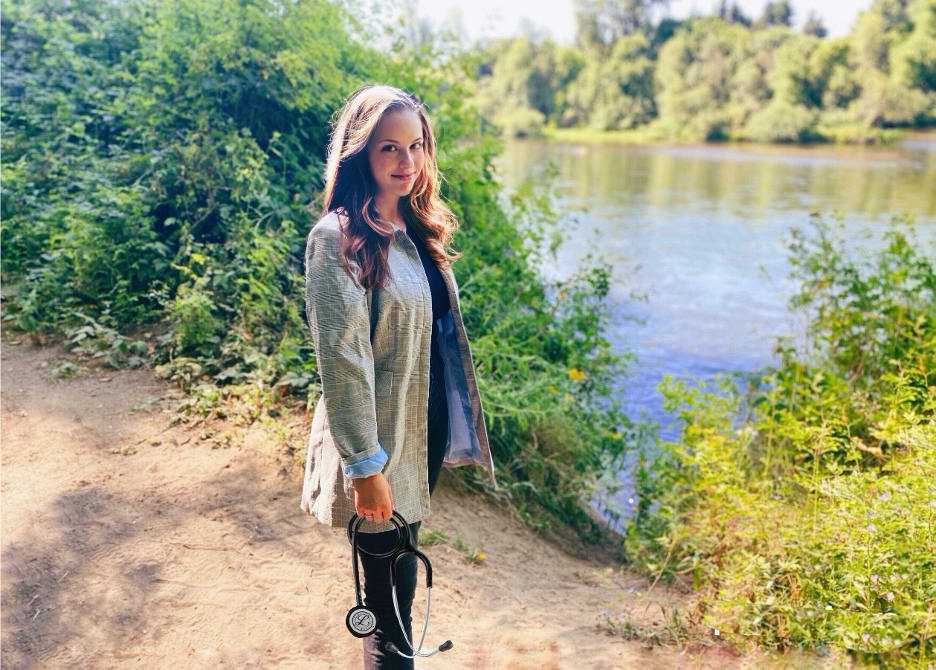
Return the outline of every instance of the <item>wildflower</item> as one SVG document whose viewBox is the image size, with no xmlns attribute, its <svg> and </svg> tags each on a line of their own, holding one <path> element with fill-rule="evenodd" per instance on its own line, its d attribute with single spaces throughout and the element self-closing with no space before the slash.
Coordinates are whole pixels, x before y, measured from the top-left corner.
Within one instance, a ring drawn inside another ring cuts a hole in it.
<svg viewBox="0 0 936 670">
<path fill-rule="evenodd" d="M 873 573 L 871 576 L 871 580 L 873 583 L 877 583 L 879 579 L 879 575 L 877 573 Z"/>
<path fill-rule="evenodd" d="M 587 373 L 581 369 L 577 368 L 571 368 L 568 372 L 569 376 L 574 380 L 582 380 L 587 377 Z"/>
<path fill-rule="evenodd" d="M 833 608 L 834 607 L 830 604 L 827 604 L 825 608 L 827 610 L 832 610 Z"/>
<path fill-rule="evenodd" d="M 720 636 L 721 632 L 718 628 L 714 628 L 713 630 L 713 634 L 716 636 Z"/>
<path fill-rule="evenodd" d="M 889 591 L 884 595 L 885 601 L 886 599 L 889 603 L 890 602 L 894 600 L 894 596 L 893 592 Z"/>
<path fill-rule="evenodd" d="M 861 638 L 863 642 L 869 642 L 867 641 L 871 638 L 870 637 L 869 633 L 866 632 L 862 634 Z"/>
<path fill-rule="evenodd" d="M 868 523 L 867 528 L 868 531 L 871 532 L 875 531 L 876 528 L 874 524 L 872 523 Z"/>
<path fill-rule="evenodd" d="M 632 504 L 631 505 L 635 504 L 636 501 L 635 500 L 633 497 L 629 497 L 631 498 L 628 498 L 628 504 Z"/>
<path fill-rule="evenodd" d="M 887 500 L 891 497 L 889 491 L 883 491 L 878 497 L 882 500 Z"/>
</svg>

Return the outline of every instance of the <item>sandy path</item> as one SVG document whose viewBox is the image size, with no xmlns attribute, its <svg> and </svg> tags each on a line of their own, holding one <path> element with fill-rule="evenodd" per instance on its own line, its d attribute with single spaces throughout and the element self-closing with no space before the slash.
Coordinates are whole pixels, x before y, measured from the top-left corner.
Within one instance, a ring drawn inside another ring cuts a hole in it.
<svg viewBox="0 0 936 670">
<path fill-rule="evenodd" d="M 344 617 L 353 600 L 348 543 L 342 532 L 321 526 L 298 509 L 302 467 L 257 430 L 233 447 L 215 448 L 201 438 L 201 428 L 171 427 L 156 401 L 170 388 L 150 372 L 94 370 L 66 382 L 52 379 L 49 370 L 65 352 L 57 347 L 38 347 L 4 334 L 2 352 L 2 661 L 3 667 L 360 667 L 360 644 L 345 630 Z M 659 608 L 636 595 L 647 582 L 572 556 L 535 536 L 500 510 L 442 487 L 433 498 L 433 512 L 424 524 L 483 547 L 487 559 L 475 566 L 448 544 L 426 547 L 436 577 L 428 643 L 453 638 L 455 649 L 416 664 L 425 668 L 674 667 L 687 661 L 673 646 L 646 650 L 639 642 L 608 636 L 601 624 L 601 610 L 632 610 L 645 624 L 659 618 Z M 424 589 L 417 592 L 414 619 L 421 623 Z M 654 600 L 675 598 L 658 586 Z"/>
</svg>

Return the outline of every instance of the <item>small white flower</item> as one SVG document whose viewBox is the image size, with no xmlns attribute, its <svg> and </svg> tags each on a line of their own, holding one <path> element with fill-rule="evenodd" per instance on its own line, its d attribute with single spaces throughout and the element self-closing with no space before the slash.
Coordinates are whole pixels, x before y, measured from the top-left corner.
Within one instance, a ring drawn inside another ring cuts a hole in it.
<svg viewBox="0 0 936 670">
<path fill-rule="evenodd" d="M 720 636 L 721 632 L 719 629 L 715 628 L 714 627 L 713 632 L 715 636 Z"/>
</svg>

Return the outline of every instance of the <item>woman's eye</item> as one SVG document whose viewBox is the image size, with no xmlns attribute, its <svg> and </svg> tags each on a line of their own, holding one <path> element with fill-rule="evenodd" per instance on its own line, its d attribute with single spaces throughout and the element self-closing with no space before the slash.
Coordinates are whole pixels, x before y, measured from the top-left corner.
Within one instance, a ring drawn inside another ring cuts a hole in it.
<svg viewBox="0 0 936 670">
<path fill-rule="evenodd" d="M 396 148 L 392 145 L 387 145 L 382 149 L 385 151 L 390 150 Z"/>
</svg>

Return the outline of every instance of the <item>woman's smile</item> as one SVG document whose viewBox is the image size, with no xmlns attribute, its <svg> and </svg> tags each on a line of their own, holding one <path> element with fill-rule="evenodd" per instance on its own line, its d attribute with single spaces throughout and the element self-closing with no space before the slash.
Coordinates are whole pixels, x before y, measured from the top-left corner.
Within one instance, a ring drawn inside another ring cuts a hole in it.
<svg viewBox="0 0 936 670">
<path fill-rule="evenodd" d="M 403 109 L 387 112 L 376 127 L 367 147 L 368 160 L 375 183 L 375 206 L 383 218 L 398 220 L 398 199 L 408 195 L 415 186 L 424 168 L 426 159 L 422 124 L 419 115 L 414 110 Z"/>
</svg>

